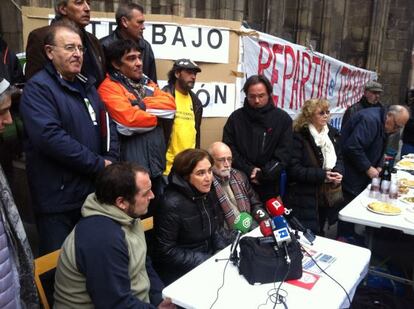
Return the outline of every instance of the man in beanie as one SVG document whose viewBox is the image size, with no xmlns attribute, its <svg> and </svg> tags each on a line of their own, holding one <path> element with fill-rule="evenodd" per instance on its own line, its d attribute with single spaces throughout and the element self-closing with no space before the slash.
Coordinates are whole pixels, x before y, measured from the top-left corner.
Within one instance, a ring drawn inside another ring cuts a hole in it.
<svg viewBox="0 0 414 309">
<path fill-rule="evenodd" d="M 1 194 L 0 199 L 0 250 L 1 254 L 0 273 L 0 307 L 19 308 L 33 308 L 38 306 L 37 294 L 33 276 L 33 257 L 25 231 L 10 189 L 2 168 L 0 164 L 0 190 Z M 6 126 L 12 124 L 13 121 L 10 112 L 12 90 L 8 81 L 0 76 L 0 134 L 4 131 Z"/>
<path fill-rule="evenodd" d="M 164 175 L 168 175 L 170 171 L 174 157 L 180 152 L 188 148 L 200 148 L 200 129 L 203 109 L 202 104 L 196 95 L 192 90 L 195 83 L 197 74 L 202 72 L 198 65 L 189 59 L 179 59 L 174 62 L 173 68 L 168 72 L 168 85 L 163 88 L 163 90 L 173 95 L 176 103 L 176 113 L 173 122 L 165 122 L 164 129 L 164 133 L 167 139 L 167 152 L 166 156 L 167 164 Z"/>
<path fill-rule="evenodd" d="M 377 107 L 382 107 L 382 105 L 379 101 L 381 95 L 383 91 L 383 88 L 381 84 L 375 81 L 369 81 L 365 86 L 364 94 L 360 100 L 356 103 L 348 108 L 345 113 L 343 117 L 342 124 L 343 129 L 348 120 L 355 114 L 359 111 L 366 108 Z"/>
</svg>

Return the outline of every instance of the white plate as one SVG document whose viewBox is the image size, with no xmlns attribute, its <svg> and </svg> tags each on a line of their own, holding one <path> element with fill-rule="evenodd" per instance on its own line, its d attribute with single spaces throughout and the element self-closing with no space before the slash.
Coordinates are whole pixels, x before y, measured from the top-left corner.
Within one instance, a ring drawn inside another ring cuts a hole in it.
<svg viewBox="0 0 414 309">
<path fill-rule="evenodd" d="M 400 161 L 395 165 L 396 168 L 404 170 L 414 170 L 414 164 L 410 166 L 401 165 L 401 162 L 405 162 L 414 163 L 414 161 L 410 159 L 408 160 L 409 159 L 404 159 Z"/>
<path fill-rule="evenodd" d="M 400 213 L 388 213 L 372 210 L 374 209 L 370 209 L 367 205 L 366 207 L 367 209 L 372 212 L 378 214 L 389 216 L 394 216 L 401 215 L 401 211 Z"/>
<path fill-rule="evenodd" d="M 414 224 L 414 214 L 406 214 L 404 217 L 406 221 L 408 221 L 410 223 Z"/>
<path fill-rule="evenodd" d="M 409 159 L 414 160 L 414 153 L 408 153 L 410 154 L 403 155 L 402 158 L 405 159 Z"/>
<path fill-rule="evenodd" d="M 413 197 L 414 199 L 414 196 L 410 195 L 412 196 L 402 196 L 398 198 L 398 200 L 412 206 L 414 206 L 414 202 L 410 202 L 405 200 L 405 198 L 408 198 Z"/>
</svg>

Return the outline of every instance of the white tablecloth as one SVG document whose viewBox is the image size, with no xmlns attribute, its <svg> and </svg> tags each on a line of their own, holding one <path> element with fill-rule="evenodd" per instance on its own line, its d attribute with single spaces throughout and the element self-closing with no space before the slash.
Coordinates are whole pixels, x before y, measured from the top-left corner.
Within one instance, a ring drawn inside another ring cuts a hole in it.
<svg viewBox="0 0 414 309">
<path fill-rule="evenodd" d="M 170 297 L 174 303 L 186 308 L 195 308 L 199 309 L 210 308 L 216 297 L 217 290 L 221 286 L 226 261 L 215 261 L 215 259 L 228 258 L 229 254 L 229 246 L 211 258 L 167 287 L 163 291 L 164 297 Z M 336 257 L 336 261 L 325 270 L 343 286 L 352 298 L 356 287 L 366 275 L 371 254 L 370 250 L 321 237 L 317 237 L 314 243 L 313 249 Z M 229 263 L 225 272 L 224 287 L 220 290 L 218 300 L 213 308 L 224 308 L 253 309 L 266 302 L 269 292 L 275 284 L 250 285 L 244 277 L 238 274 L 238 270 L 233 264 Z M 282 288 L 288 292 L 287 305 L 289 309 L 318 308 L 340 308 L 349 306 L 345 293 L 337 284 L 325 275 L 321 273 L 321 277 L 316 283 L 312 290 L 308 290 L 286 283 L 282 283 Z M 273 303 L 269 302 L 259 308 L 273 308 Z M 256 229 L 253 233 L 257 236 L 260 232 Z M 303 244 L 308 242 L 302 237 Z M 276 308 L 280 308 L 284 305 L 279 304 Z"/>
</svg>

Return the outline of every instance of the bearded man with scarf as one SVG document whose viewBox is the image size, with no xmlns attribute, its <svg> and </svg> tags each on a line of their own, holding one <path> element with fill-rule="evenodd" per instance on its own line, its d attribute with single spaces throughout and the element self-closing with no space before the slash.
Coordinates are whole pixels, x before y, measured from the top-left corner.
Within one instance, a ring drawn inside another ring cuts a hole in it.
<svg viewBox="0 0 414 309">
<path fill-rule="evenodd" d="M 263 202 L 273 197 L 278 196 L 280 192 L 279 181 L 281 172 L 288 166 L 291 154 L 290 150 L 292 139 L 292 121 L 290 117 L 286 112 L 279 108 L 275 107 L 272 97 L 272 87 L 268 79 L 261 75 L 253 75 L 248 78 L 245 83 L 243 89 L 246 95 L 243 107 L 233 112 L 228 119 L 224 127 L 223 134 L 223 142 L 229 146 L 233 155 L 233 166 L 242 171 L 247 175 L 253 187 Z"/>
<path fill-rule="evenodd" d="M 323 235 L 323 230 L 326 220 L 330 226 L 336 221 L 340 205 L 333 205 L 324 191 L 323 187 L 325 183 L 330 183 L 336 187 L 340 185 L 344 171 L 343 162 L 338 141 L 339 137 L 339 132 L 334 128 L 328 124 L 330 112 L 329 111 L 329 102 L 324 99 L 313 99 L 305 101 L 301 112 L 294 122 L 293 129 L 292 159 L 288 171 L 289 178 L 288 191 L 286 202 L 289 207 L 294 209 L 295 215 L 306 228 L 310 228 L 316 234 Z"/>
</svg>

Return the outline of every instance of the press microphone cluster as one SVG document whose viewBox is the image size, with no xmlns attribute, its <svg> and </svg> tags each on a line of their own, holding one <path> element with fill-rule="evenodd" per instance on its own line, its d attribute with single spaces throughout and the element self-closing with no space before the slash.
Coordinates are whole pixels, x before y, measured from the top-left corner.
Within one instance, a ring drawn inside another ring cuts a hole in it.
<svg viewBox="0 0 414 309">
<path fill-rule="evenodd" d="M 315 236 L 311 230 L 304 227 L 296 217 L 292 213 L 292 209 L 288 209 L 284 207 L 283 202 L 278 198 L 270 198 L 266 203 L 266 208 L 272 217 L 282 216 L 286 217 L 291 227 L 296 230 L 302 232 L 304 237 L 308 240 L 311 245 L 315 239 Z"/>
<path fill-rule="evenodd" d="M 236 218 L 233 225 L 233 229 L 238 232 L 237 233 L 236 237 L 231 246 L 230 251 L 231 251 L 230 256 L 230 261 L 235 265 L 239 264 L 238 263 L 238 258 L 237 247 L 240 241 L 241 235 L 245 233 L 249 232 L 252 224 L 252 216 L 246 212 L 241 212 Z"/>
</svg>

